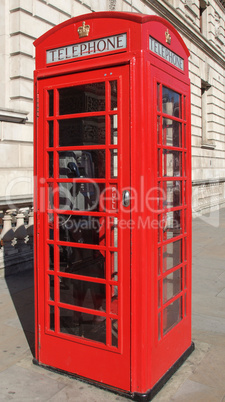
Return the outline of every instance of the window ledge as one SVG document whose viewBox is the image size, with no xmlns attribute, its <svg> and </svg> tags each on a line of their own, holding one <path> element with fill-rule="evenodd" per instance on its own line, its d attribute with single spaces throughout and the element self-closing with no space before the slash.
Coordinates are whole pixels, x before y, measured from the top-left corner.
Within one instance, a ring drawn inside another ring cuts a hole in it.
<svg viewBox="0 0 225 402">
<path fill-rule="evenodd" d="M 202 143 L 201 148 L 206 149 L 215 149 L 216 147 L 216 145 L 214 141 L 213 140 L 209 140 L 206 142 Z"/>
<path fill-rule="evenodd" d="M 216 42 L 217 40 L 220 44 L 221 45 L 225 44 L 224 43 L 223 38 L 222 40 L 222 35 L 215 35 Z"/>
<path fill-rule="evenodd" d="M 16 123 L 25 124 L 25 123 L 28 119 L 27 114 L 28 116 L 28 112 L 24 112 L 18 111 L 11 109 L 0 108 L 0 121 Z"/>
<path fill-rule="evenodd" d="M 189 13 L 195 18 L 199 17 L 198 16 L 195 11 L 194 12 L 190 5 L 186 3 L 185 5 L 186 11 L 187 9 Z"/>
</svg>

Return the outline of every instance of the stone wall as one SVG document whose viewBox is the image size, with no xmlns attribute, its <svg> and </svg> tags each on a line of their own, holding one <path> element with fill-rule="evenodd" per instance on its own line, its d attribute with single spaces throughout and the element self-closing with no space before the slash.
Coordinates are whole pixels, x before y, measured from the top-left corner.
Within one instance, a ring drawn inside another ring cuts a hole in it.
<svg viewBox="0 0 225 402">
<path fill-rule="evenodd" d="M 0 89 L 0 205 L 7 206 L 9 197 L 12 204 L 17 206 L 32 201 L 33 186 L 32 182 L 33 168 L 33 71 L 35 66 L 33 41 L 54 26 L 69 18 L 94 11 L 109 11 L 107 10 L 138 12 L 149 14 L 156 14 L 168 19 L 179 31 L 191 53 L 189 61 L 191 85 L 192 140 L 193 192 L 193 206 L 199 210 L 206 211 L 208 195 L 214 189 L 224 187 L 225 173 L 225 82 L 224 63 L 225 49 L 224 40 L 225 8 L 219 0 L 208 2 L 204 0 L 154 0 L 150 1 L 146 0 L 88 0 L 82 1 L 70 0 L 0 0 L 2 16 L 0 26 L 0 54 L 1 66 Z M 223 204 L 224 189 L 219 199 L 218 205 Z M 201 19 L 199 6 L 201 4 Z M 210 178 L 210 185 L 206 183 Z M 205 202 L 203 207 L 203 197 Z"/>
<path fill-rule="evenodd" d="M 219 209 L 220 208 L 225 207 L 225 181 L 216 180 L 209 180 L 207 182 L 203 181 L 201 184 L 200 181 L 194 182 L 193 183 L 192 203 L 193 217 L 196 217 L 202 214 Z"/>
</svg>

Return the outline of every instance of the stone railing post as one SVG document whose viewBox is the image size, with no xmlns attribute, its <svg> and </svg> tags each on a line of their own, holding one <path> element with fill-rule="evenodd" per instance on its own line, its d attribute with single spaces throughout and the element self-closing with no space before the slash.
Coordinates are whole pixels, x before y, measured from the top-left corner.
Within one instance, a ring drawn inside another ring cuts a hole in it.
<svg viewBox="0 0 225 402">
<path fill-rule="evenodd" d="M 3 242 L 4 251 L 4 255 L 9 255 L 14 254 L 18 252 L 12 244 L 12 242 L 15 236 L 14 232 L 12 228 L 12 219 L 11 215 L 5 214 L 3 218 L 3 227 L 1 235 L 1 239 Z"/>
<path fill-rule="evenodd" d="M 27 230 L 27 234 L 29 237 L 27 244 L 29 245 L 32 250 L 33 246 L 33 238 L 34 222 L 34 215 L 33 208 L 32 208 L 28 215 L 29 218 L 28 223 Z"/>
<path fill-rule="evenodd" d="M 24 218 L 25 218 L 24 214 L 19 212 L 16 217 L 17 222 L 14 234 L 17 241 L 16 245 L 15 246 L 20 252 L 25 245 L 25 239 L 27 235 L 27 233 L 24 222 Z"/>
</svg>

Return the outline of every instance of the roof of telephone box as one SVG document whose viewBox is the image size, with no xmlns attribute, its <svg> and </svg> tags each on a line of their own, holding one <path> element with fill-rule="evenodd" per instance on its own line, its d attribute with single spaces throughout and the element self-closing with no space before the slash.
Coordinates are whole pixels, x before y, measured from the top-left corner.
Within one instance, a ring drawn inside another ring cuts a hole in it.
<svg viewBox="0 0 225 402">
<path fill-rule="evenodd" d="M 67 20 L 62 23 L 57 25 L 45 33 L 33 42 L 35 46 L 37 46 L 57 31 L 71 24 L 74 24 L 86 20 L 91 20 L 103 18 L 129 20 L 136 23 L 143 24 L 152 21 L 166 22 L 168 26 L 176 35 L 177 33 L 176 29 L 167 21 L 161 17 L 154 15 L 149 15 L 137 13 L 127 12 L 121 12 L 112 11 L 108 12 L 96 12 L 80 15 Z"/>
</svg>

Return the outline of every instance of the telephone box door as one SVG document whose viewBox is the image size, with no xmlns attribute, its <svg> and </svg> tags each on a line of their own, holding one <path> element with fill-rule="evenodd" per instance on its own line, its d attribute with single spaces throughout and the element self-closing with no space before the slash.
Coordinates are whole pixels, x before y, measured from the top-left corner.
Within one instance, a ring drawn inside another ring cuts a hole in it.
<svg viewBox="0 0 225 402">
<path fill-rule="evenodd" d="M 38 132 L 37 182 L 39 186 L 37 191 L 38 215 L 38 229 L 37 248 L 38 268 L 37 279 L 38 307 L 37 318 L 39 331 L 37 356 L 40 363 L 123 389 L 130 390 L 130 212 L 129 199 L 124 199 L 124 195 L 129 196 L 130 181 L 129 126 L 129 66 L 109 68 L 38 80 L 38 92 L 40 108 L 37 124 Z"/>
<path fill-rule="evenodd" d="M 157 290 L 153 305 L 156 328 L 154 343 L 151 356 L 152 360 L 154 384 L 158 381 L 166 371 L 168 364 L 172 365 L 187 349 L 190 345 L 190 334 L 191 300 L 190 296 L 191 278 L 191 197 L 190 152 L 191 146 L 190 141 L 189 108 L 190 102 L 189 85 L 160 69 L 151 65 L 151 92 L 154 98 L 154 107 L 152 111 L 152 120 L 154 124 L 154 135 L 157 142 L 157 175 L 155 184 L 160 195 L 156 208 L 158 223 L 158 231 L 155 231 L 155 243 L 159 245 L 156 251 L 156 265 L 154 286 Z M 177 343 L 181 333 L 183 338 Z"/>
</svg>

